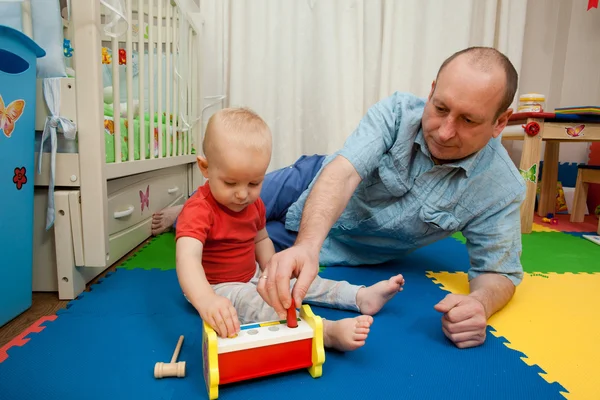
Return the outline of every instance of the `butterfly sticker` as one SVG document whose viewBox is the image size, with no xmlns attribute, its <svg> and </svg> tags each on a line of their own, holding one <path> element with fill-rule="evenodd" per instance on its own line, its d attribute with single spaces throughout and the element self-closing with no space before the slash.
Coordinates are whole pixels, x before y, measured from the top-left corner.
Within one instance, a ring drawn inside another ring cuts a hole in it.
<svg viewBox="0 0 600 400">
<path fill-rule="evenodd" d="M 571 136 L 572 137 L 577 137 L 584 136 L 583 133 L 582 133 L 585 127 L 584 123 L 575 127 L 565 127 L 565 128 L 567 135 Z"/>
<path fill-rule="evenodd" d="M 526 170 L 519 169 L 519 171 L 521 175 L 526 181 L 528 180 L 534 183 L 536 182 L 537 178 L 537 172 L 536 174 L 537 168 L 537 164 L 533 164 L 529 169 L 525 171 Z"/>
<path fill-rule="evenodd" d="M 149 185 L 148 184 L 145 194 L 141 189 L 139 192 L 141 205 L 141 209 L 142 211 L 144 210 L 144 206 L 145 204 L 146 208 L 149 208 Z"/>
<path fill-rule="evenodd" d="M 13 101 L 6 107 L 3 99 L 0 94 L 0 130 L 2 130 L 4 134 L 9 139 L 15 128 L 15 123 L 18 121 L 22 114 L 25 106 L 25 101 L 21 99 Z"/>
</svg>

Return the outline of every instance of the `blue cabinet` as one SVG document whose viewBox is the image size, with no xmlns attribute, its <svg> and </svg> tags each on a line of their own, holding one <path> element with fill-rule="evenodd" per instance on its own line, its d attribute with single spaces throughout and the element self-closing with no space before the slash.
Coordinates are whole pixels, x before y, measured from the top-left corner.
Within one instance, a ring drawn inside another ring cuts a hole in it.
<svg viewBox="0 0 600 400">
<path fill-rule="evenodd" d="M 0 327 L 30 307 L 32 296 L 33 220 L 35 116 L 36 94 L 36 58 L 45 56 L 44 50 L 28 37 L 19 31 L 0 24 L 0 249 L 2 256 L 0 260 Z"/>
</svg>

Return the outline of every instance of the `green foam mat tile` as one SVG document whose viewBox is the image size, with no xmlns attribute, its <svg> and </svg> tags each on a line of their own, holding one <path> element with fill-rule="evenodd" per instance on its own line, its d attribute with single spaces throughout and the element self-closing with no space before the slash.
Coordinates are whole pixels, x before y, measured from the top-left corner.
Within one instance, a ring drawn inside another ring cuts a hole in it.
<svg viewBox="0 0 600 400">
<path fill-rule="evenodd" d="M 174 269 L 176 265 L 175 263 L 176 255 L 175 236 L 174 232 L 166 232 L 152 239 L 144 246 L 119 266 L 118 268 L 133 269 L 137 268 L 148 269 L 156 269 L 167 270 Z M 325 266 L 320 265 L 319 272 L 325 271 Z"/>
<path fill-rule="evenodd" d="M 522 235 L 523 253 L 521 259 L 525 272 L 560 273 L 593 273 L 600 272 L 600 248 L 595 244 L 582 238 L 562 232 L 533 232 L 529 234 Z"/>
<path fill-rule="evenodd" d="M 525 272 L 534 273 L 566 273 L 593 273 L 600 272 L 600 249 L 597 245 L 581 237 L 581 233 L 574 234 L 569 232 L 533 232 L 522 235 L 522 243 L 523 251 L 521 261 Z M 464 245 L 466 240 L 462 233 L 458 232 L 450 236 Z"/>
<path fill-rule="evenodd" d="M 464 244 L 466 243 L 466 239 L 464 236 L 461 232 L 457 232 L 450 236 L 453 238 Z"/>
<path fill-rule="evenodd" d="M 152 239 L 144 246 L 130 257 L 121 265 L 117 268 L 133 269 L 137 268 L 148 269 L 156 269 L 167 270 L 174 269 L 176 265 L 175 250 L 175 232 L 166 232 Z"/>
</svg>

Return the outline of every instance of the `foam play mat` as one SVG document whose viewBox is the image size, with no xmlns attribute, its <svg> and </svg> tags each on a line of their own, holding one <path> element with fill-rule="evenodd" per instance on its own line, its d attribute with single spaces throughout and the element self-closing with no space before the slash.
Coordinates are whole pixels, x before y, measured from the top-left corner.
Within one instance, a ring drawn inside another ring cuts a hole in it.
<svg viewBox="0 0 600 400">
<path fill-rule="evenodd" d="M 564 394 L 567 399 L 600 399 L 600 385 L 598 384 L 600 351 L 600 321 L 597 317 L 600 303 L 600 273 L 588 274 L 527 273 L 511 302 L 488 321 L 494 330 L 492 335 L 502 337 L 508 347 L 524 353 L 523 360 L 529 365 L 535 365 L 545 372 L 541 376 L 548 382 L 560 382 L 570 391 Z M 446 290 L 455 293 L 468 294 L 468 283 L 466 274 L 462 272 L 454 273 L 441 272 L 427 274 Z"/>
<path fill-rule="evenodd" d="M 523 260 L 528 273 L 511 303 L 490 320 L 486 342 L 480 347 L 461 350 L 448 341 L 441 330 L 440 314 L 432 307 L 451 291 L 459 293 L 467 289 L 465 271 L 469 261 L 465 246 L 459 235 L 419 250 L 398 262 L 361 268 L 329 267 L 321 271 L 321 276 L 369 285 L 401 272 L 406 280 L 405 288 L 377 314 L 365 346 L 353 352 L 343 353 L 327 350 L 321 378 L 314 379 L 306 369 L 220 386 L 219 399 L 262 399 L 284 394 L 286 399 L 326 398 L 437 399 L 599 399 L 600 393 L 597 386 L 600 332 L 596 316 L 600 297 L 600 262 L 600 247 L 580 237 L 560 232 L 533 232 L 524 242 Z M 164 234 L 153 240 L 116 270 L 57 314 L 37 323 L 13 341 L 0 363 L 0 399 L 206 399 L 202 353 L 202 320 L 181 294 L 174 268 L 175 259 L 173 234 Z M 156 361 L 169 362 L 180 334 L 185 337 L 178 359 L 186 362 L 186 377 L 155 379 L 153 372 Z M 353 317 L 354 313 L 312 306 L 314 313 L 326 319 Z M 574 273 L 580 265 L 584 273 Z"/>
</svg>

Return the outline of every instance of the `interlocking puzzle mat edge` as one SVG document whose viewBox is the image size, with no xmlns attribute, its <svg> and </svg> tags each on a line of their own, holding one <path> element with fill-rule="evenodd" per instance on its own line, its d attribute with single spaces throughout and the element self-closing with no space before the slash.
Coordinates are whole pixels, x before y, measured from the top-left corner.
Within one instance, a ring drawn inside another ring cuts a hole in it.
<svg viewBox="0 0 600 400">
<path fill-rule="evenodd" d="M 526 273 L 523 281 L 511 302 L 488 321 L 490 333 L 504 341 L 506 347 L 523 353 L 523 362 L 540 370 L 540 374 L 547 382 L 560 384 L 565 390 L 560 392 L 568 399 L 589 398 L 600 398 L 600 389 L 594 386 L 594 372 L 596 368 L 594 361 L 600 358 L 600 348 L 594 345 L 600 341 L 600 324 L 595 320 L 591 298 L 595 295 L 600 302 L 600 297 L 594 289 L 600 284 L 600 274 L 573 274 L 569 273 L 555 274 Z M 428 271 L 427 276 L 442 290 L 454 293 L 467 294 L 469 290 L 467 275 L 462 272 L 436 272 Z M 576 336 L 578 340 L 571 340 Z M 562 295 L 556 294 L 562 291 Z"/>
<path fill-rule="evenodd" d="M 129 269 L 133 268 L 152 269 L 156 268 L 164 270 L 175 268 L 174 259 L 174 245 L 172 251 L 169 246 L 165 246 L 170 240 L 174 240 L 174 233 L 168 232 L 157 236 L 149 238 L 146 244 L 139 249 L 119 265 L 116 267 Z M 29 335 L 41 332 L 45 327 L 45 323 L 54 321 L 61 314 L 62 309 L 55 314 L 43 316 L 36 321 L 0 348 L 0 364 L 9 357 L 8 350 L 14 346 L 22 346 L 26 344 L 30 341 Z M 173 262 L 172 266 L 164 265 L 164 258 L 159 255 L 166 253 L 173 253 Z M 74 305 L 76 301 L 82 298 L 86 292 L 83 292 L 74 299 L 68 302 L 64 308 L 67 309 Z M 155 256 L 149 257 L 147 261 L 142 258 L 141 263 L 138 257 L 141 253 L 146 254 L 150 252 Z M 100 284 L 102 280 L 107 278 L 113 274 L 108 272 L 104 278 L 100 279 L 96 284 Z M 148 267 L 143 264 L 149 260 L 155 260 Z M 93 290 L 94 284 L 89 289 Z M 158 247 L 158 251 L 153 251 Z"/>
<path fill-rule="evenodd" d="M 175 236 L 174 232 L 170 231 L 148 239 L 147 243 L 139 249 L 128 258 L 120 264 L 117 268 L 132 269 L 136 268 L 147 269 L 156 269 L 167 270 L 175 268 Z"/>
<path fill-rule="evenodd" d="M 55 315 L 48 315 L 40 318 L 19 334 L 0 348 L 0 363 L 4 362 L 8 357 L 8 350 L 14 346 L 22 346 L 26 344 L 30 339 L 28 336 L 29 334 L 38 333 L 45 329 L 46 326 L 44 324 L 49 321 L 53 321 L 58 317 Z"/>
<path fill-rule="evenodd" d="M 101 389 L 90 393 L 91 398 L 112 393 L 124 398 L 133 398 L 140 387 L 151 388 L 153 398 L 176 398 L 185 393 L 204 391 L 202 379 L 155 380 L 150 372 L 155 361 L 169 357 L 177 335 L 185 334 L 186 339 L 180 356 L 189 363 L 189 376 L 201 376 L 197 356 L 199 341 L 190 344 L 197 316 L 180 294 L 174 271 L 133 269 L 117 271 L 87 294 L 87 298 L 62 312 L 62 316 L 45 331 L 35 337 L 30 345 L 17 349 L 2 370 L 8 379 L 4 383 L 5 393 L 50 391 L 45 398 L 74 398 L 79 391 L 97 384 L 99 374 L 77 365 L 112 365 L 119 356 L 124 362 L 114 370 L 111 379 L 105 379 Z M 402 293 L 405 298 L 395 298 L 378 317 L 380 321 L 371 333 L 370 348 L 349 353 L 328 352 L 327 379 L 314 380 L 303 371 L 229 387 L 223 391 L 223 399 L 236 398 L 242 393 L 247 398 L 260 398 L 268 390 L 296 385 L 310 385 L 325 396 L 339 395 L 340 382 L 346 382 L 348 373 L 367 362 L 386 375 L 376 391 L 363 378 L 360 385 L 354 384 L 357 397 L 394 392 L 396 385 L 385 385 L 401 378 L 408 386 L 402 388 L 406 398 L 429 398 L 445 393 L 482 394 L 487 390 L 516 398 L 528 399 L 543 392 L 548 399 L 559 397 L 560 385 L 549 384 L 519 360 L 519 352 L 507 349 L 499 340 L 489 340 L 484 347 L 467 351 L 458 350 L 446 341 L 440 328 L 438 314 L 430 306 L 441 299 L 438 288 L 421 270 L 406 274 L 413 286 Z M 380 280 L 390 275 L 389 269 L 373 267 L 366 275 L 364 269 L 327 268 L 332 277 L 348 277 L 351 281 Z M 111 351 L 90 353 L 80 351 L 92 343 L 102 343 L 107 337 L 118 337 L 110 341 Z M 463 365 L 487 384 L 475 386 L 468 382 L 456 383 L 465 371 L 458 365 Z M 31 376 L 37 376 L 37 385 L 28 387 L 19 380 L 26 368 Z M 335 318 L 346 314 L 337 310 L 322 309 L 322 315 Z M 408 335 L 394 344 L 385 340 L 398 331 Z M 420 380 L 433 370 L 439 379 L 426 383 Z M 426 364 L 419 367 L 403 361 L 405 357 Z M 134 333 L 142 327 L 135 321 L 141 321 L 145 334 L 143 339 Z M 411 343 L 425 340 L 419 345 L 406 346 L 404 339 Z M 300 398 L 305 395 L 300 391 L 289 398 Z M 400 358 L 388 356 L 390 351 L 400 354 Z M 392 318 L 394 324 L 384 323 L 384 319 Z M 452 379 L 448 379 L 448 368 L 452 369 Z M 185 313 L 180 320 L 175 314 Z M 158 288 L 163 296 L 155 296 Z M 415 300 L 424 307 L 415 307 Z M 413 259 L 407 264 L 412 265 L 418 259 Z M 64 396 L 66 389 L 73 394 Z"/>
<path fill-rule="evenodd" d="M 600 255 L 600 246 L 582 237 L 583 233 L 553 232 L 534 232 L 522 235 L 522 249 L 521 262 L 525 272 L 534 273 L 600 273 L 600 263 L 598 259 Z M 466 240 L 460 232 L 450 236 L 455 240 L 465 245 Z"/>
</svg>

